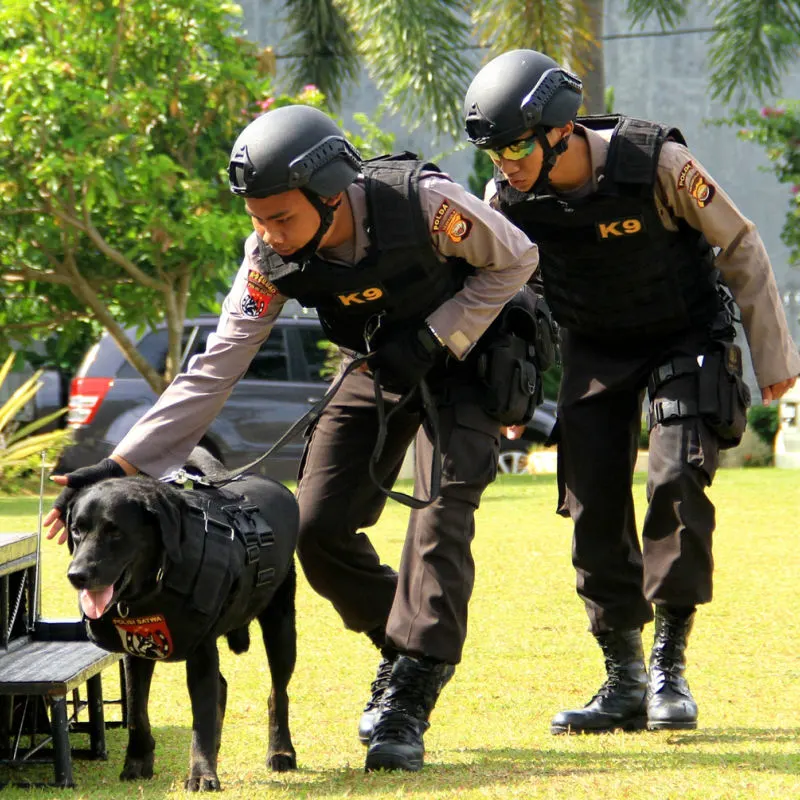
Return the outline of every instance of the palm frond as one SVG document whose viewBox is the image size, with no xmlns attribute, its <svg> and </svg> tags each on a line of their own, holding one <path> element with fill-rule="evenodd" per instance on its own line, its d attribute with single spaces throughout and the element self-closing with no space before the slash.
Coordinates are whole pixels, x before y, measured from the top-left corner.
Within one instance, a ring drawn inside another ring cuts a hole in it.
<svg viewBox="0 0 800 800">
<path fill-rule="evenodd" d="M 313 84 L 323 92 L 333 108 L 341 103 L 342 89 L 358 79 L 360 62 L 354 35 L 347 18 L 335 0 L 286 0 L 284 6 L 288 37 L 285 47 L 292 55 L 292 62 L 287 71 L 291 90 L 298 91 L 303 85 Z"/>
<path fill-rule="evenodd" d="M 472 19 L 476 35 L 481 46 L 488 48 L 487 60 L 505 51 L 521 48 L 528 48 L 540 51 L 579 74 L 583 74 L 587 67 L 587 58 L 590 48 L 598 45 L 591 33 L 587 3 L 582 0 L 563 2 L 559 0 L 541 0 L 534 2 L 527 0 L 508 0 L 501 2 L 490 0 L 481 0 L 473 5 Z"/>
<path fill-rule="evenodd" d="M 634 25 L 642 25 L 650 16 L 655 15 L 662 29 L 673 28 L 685 18 L 690 0 L 628 0 L 626 11 Z"/>
<path fill-rule="evenodd" d="M 440 132 L 456 136 L 461 132 L 461 102 L 473 70 L 471 60 L 464 57 L 471 49 L 469 20 L 461 1 L 452 0 L 342 0 L 342 4 L 359 35 L 361 51 L 371 78 L 385 95 L 388 110 L 402 113 L 405 122 L 413 129 L 425 120 Z"/>
<path fill-rule="evenodd" d="M 749 91 L 760 99 L 780 93 L 781 77 L 797 58 L 800 51 L 800 8 L 796 0 L 724 0 L 720 2 L 714 30 L 710 40 L 709 63 L 712 69 L 710 84 L 714 96 L 728 103 L 735 98 L 740 103 L 745 101 Z"/>
</svg>

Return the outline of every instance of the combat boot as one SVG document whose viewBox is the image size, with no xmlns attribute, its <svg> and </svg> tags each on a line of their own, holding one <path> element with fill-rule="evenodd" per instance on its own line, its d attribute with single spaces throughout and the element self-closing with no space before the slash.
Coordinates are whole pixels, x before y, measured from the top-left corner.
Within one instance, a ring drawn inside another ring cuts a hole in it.
<svg viewBox="0 0 800 800">
<path fill-rule="evenodd" d="M 648 730 L 673 729 L 696 729 L 698 710 L 684 675 L 685 667 L 685 652 L 694 618 L 695 608 L 681 609 L 655 606 L 655 632 L 653 648 L 650 656 L 647 705 Z"/>
<path fill-rule="evenodd" d="M 368 746 L 371 735 L 384 693 L 388 687 L 393 665 L 397 654 L 393 649 L 386 647 L 381 649 L 382 657 L 379 663 L 376 676 L 371 685 L 370 697 L 365 706 L 359 721 L 358 732 L 359 741 L 364 745 Z"/>
<path fill-rule="evenodd" d="M 578 733 L 597 733 L 615 730 L 639 730 L 645 728 L 647 721 L 646 710 L 647 676 L 645 671 L 641 629 L 615 630 L 595 635 L 604 655 L 607 679 L 589 703 L 583 709 L 563 711 L 556 715 L 551 722 L 551 734 Z"/>
<path fill-rule="evenodd" d="M 416 657 L 402 654 L 396 657 L 392 670 L 370 738 L 364 771 L 387 770 L 419 771 L 423 765 L 424 749 L 423 736 L 429 725 L 429 718 L 441 690 L 454 673 L 454 666 L 425 657 Z"/>
</svg>

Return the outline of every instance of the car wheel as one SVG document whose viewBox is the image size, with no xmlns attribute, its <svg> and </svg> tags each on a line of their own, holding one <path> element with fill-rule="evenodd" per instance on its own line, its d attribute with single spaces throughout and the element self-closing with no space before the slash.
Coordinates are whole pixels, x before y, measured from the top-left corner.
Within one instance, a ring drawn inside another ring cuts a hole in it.
<svg viewBox="0 0 800 800">
<path fill-rule="evenodd" d="M 527 466 L 528 456 L 527 452 L 520 450 L 507 450 L 499 454 L 498 466 L 501 473 L 508 474 L 523 474 L 527 472 Z"/>
</svg>

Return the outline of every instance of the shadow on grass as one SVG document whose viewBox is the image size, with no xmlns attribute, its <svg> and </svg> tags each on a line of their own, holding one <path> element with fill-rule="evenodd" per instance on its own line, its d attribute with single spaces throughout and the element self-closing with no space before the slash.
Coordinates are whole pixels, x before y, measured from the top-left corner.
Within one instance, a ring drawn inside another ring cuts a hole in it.
<svg viewBox="0 0 800 800">
<path fill-rule="evenodd" d="M 364 773 L 361 768 L 311 769 L 302 767 L 302 753 L 298 754 L 301 769 L 291 773 L 269 773 L 261 760 L 248 769 L 246 778 L 223 777 L 223 789 L 251 794 L 280 790 L 310 798 L 341 794 L 348 796 L 396 796 L 400 790 L 412 793 L 480 789 L 497 785 L 527 784 L 530 780 L 588 776 L 619 776 L 636 772 L 646 774 L 697 769 L 729 769 L 789 775 L 800 774 L 800 757 L 795 753 L 766 752 L 759 745 L 794 743 L 800 738 L 800 729 L 725 728 L 704 730 L 699 733 L 661 734 L 651 736 L 653 747 L 641 752 L 630 747 L 631 738 L 620 736 L 618 744 L 613 737 L 606 740 L 612 745 L 599 752 L 561 749 L 465 749 L 463 761 L 444 763 L 430 753 L 422 773 Z M 124 762 L 125 731 L 108 732 L 109 757 L 108 761 L 72 761 L 79 796 L 89 798 L 161 797 L 173 791 L 181 791 L 187 767 L 190 730 L 168 726 L 154 730 L 157 741 L 154 779 L 130 784 L 117 781 Z M 0 769 L 0 783 L 52 780 L 52 767 L 32 766 L 19 770 Z M 53 790 L 30 788 L 23 796 L 30 798 L 53 798 Z M 733 745 L 727 749 L 703 752 L 706 747 Z M 572 737 L 570 747 L 583 738 Z M 598 742 L 594 737 L 586 737 L 587 742 Z"/>
<path fill-rule="evenodd" d="M 302 789 L 302 797 L 320 797 L 338 794 L 349 796 L 396 796 L 399 789 L 415 792 L 479 789 L 502 783 L 506 787 L 536 779 L 598 775 L 629 775 L 632 771 L 645 774 L 698 769 L 729 769 L 790 775 L 800 774 L 800 757 L 795 753 L 778 753 L 736 748 L 724 751 L 704 752 L 693 749 L 649 750 L 645 752 L 633 752 L 626 746 L 616 751 L 591 752 L 550 749 L 504 749 L 492 750 L 474 749 L 461 751 L 471 757 L 463 763 L 442 763 L 429 756 L 422 773 L 375 773 L 366 775 L 361 769 L 321 770 L 300 769 L 290 776 L 267 776 L 263 779 L 255 778 L 252 785 L 266 790 L 280 786 Z M 701 734 L 653 737 L 656 745 L 713 745 L 782 742 L 797 742 L 800 729 L 776 729 L 740 728 L 734 729 L 707 730 Z"/>
</svg>

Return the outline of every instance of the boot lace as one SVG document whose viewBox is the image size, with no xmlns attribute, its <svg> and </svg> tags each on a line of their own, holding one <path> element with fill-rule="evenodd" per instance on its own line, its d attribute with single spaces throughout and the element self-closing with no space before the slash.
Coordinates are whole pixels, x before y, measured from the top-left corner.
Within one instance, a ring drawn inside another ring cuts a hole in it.
<svg viewBox="0 0 800 800">
<path fill-rule="evenodd" d="M 388 687 L 392 671 L 393 661 L 384 656 L 381 660 L 379 664 L 376 676 L 371 685 L 370 691 L 371 695 L 364 709 L 364 712 L 370 712 L 375 711 L 379 708 L 385 692 Z"/>
</svg>

